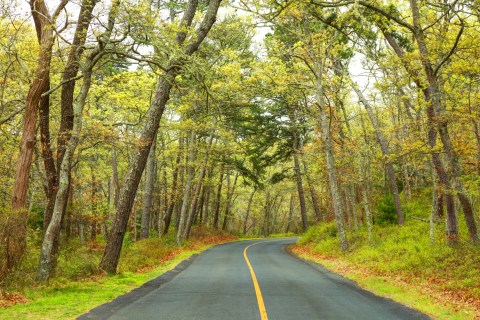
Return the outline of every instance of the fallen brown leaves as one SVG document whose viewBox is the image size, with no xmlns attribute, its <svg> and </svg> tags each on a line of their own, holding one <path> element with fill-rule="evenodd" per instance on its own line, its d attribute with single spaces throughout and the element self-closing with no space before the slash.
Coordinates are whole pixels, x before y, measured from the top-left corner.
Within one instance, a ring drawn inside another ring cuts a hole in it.
<svg viewBox="0 0 480 320">
<path fill-rule="evenodd" d="M 28 299 L 19 293 L 14 292 L 14 293 L 13 293 L 4 292 L 0 293 L 0 309 L 7 308 L 17 304 L 25 303 L 29 300 Z"/>
<path fill-rule="evenodd" d="M 300 256 L 319 263 L 326 262 L 329 264 L 328 268 L 337 273 L 342 275 L 349 274 L 364 278 L 371 277 L 376 277 L 393 284 L 403 289 L 408 289 L 414 287 L 424 295 L 432 297 L 435 301 L 441 305 L 450 305 L 457 311 L 463 310 L 467 308 L 473 311 L 475 315 L 473 319 L 480 319 L 480 299 L 474 296 L 471 290 L 466 289 L 450 290 L 446 289 L 448 283 L 451 279 L 440 277 L 436 275 L 426 279 L 422 279 L 416 275 L 408 272 L 400 273 L 387 273 L 353 263 L 339 257 L 329 256 L 313 251 L 308 245 L 301 246 L 299 245 L 292 245 L 291 251 Z"/>
<path fill-rule="evenodd" d="M 157 264 L 140 267 L 136 272 L 143 273 L 150 271 L 154 269 L 160 264 L 164 264 L 169 262 L 173 260 L 182 253 L 182 250 L 199 250 L 207 246 L 219 244 L 224 243 L 238 239 L 230 234 L 222 233 L 213 233 L 206 229 L 200 227 L 196 227 L 193 231 L 189 241 L 188 245 L 178 248 L 172 248 L 166 251 L 162 257 L 158 259 Z"/>
<path fill-rule="evenodd" d="M 197 227 L 192 230 L 190 239 L 188 249 L 196 250 L 200 249 L 205 246 L 219 244 L 236 240 L 238 238 L 230 234 L 222 232 L 216 232 L 203 227 Z"/>
</svg>

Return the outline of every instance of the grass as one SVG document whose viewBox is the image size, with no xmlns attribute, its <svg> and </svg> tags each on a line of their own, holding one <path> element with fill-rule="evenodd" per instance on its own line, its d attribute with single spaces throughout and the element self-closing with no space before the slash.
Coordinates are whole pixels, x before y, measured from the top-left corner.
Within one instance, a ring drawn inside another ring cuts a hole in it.
<svg viewBox="0 0 480 320">
<path fill-rule="evenodd" d="M 0 318 L 5 320 L 12 319 L 74 319 L 80 315 L 97 306 L 113 299 L 129 291 L 175 267 L 180 262 L 195 253 L 203 250 L 185 250 L 179 254 L 172 260 L 152 270 L 145 273 L 137 273 L 127 272 L 113 276 L 96 277 L 80 281 L 62 283 L 62 281 L 56 281 L 48 286 L 32 288 L 25 291 L 24 295 L 29 301 L 23 304 L 18 304 L 5 309 L 0 309 Z"/>
<path fill-rule="evenodd" d="M 395 300 L 426 313 L 438 319 L 480 319 L 480 248 L 463 241 L 454 248 L 445 245 L 443 226 L 438 225 L 435 236 L 435 241 L 432 245 L 429 240 L 429 224 L 421 221 L 410 220 L 403 226 L 391 225 L 375 226 L 372 239 L 368 239 L 367 231 L 363 229 L 349 236 L 350 250 L 341 253 L 334 223 L 324 223 L 310 228 L 295 247 L 292 250 L 301 257 L 319 262 L 329 269 L 355 281 L 362 287 L 375 293 Z M 466 234 L 464 229 L 461 234 Z"/>
<path fill-rule="evenodd" d="M 89 272 L 91 265 L 95 265 L 99 259 L 102 246 L 90 245 L 90 249 L 84 247 L 64 252 L 59 265 L 59 272 L 62 276 L 57 276 L 45 285 L 31 285 L 22 289 L 20 293 L 7 294 L 6 299 L 15 305 L 0 309 L 0 319 L 5 320 L 12 319 L 73 319 L 95 307 L 111 300 L 174 268 L 177 264 L 191 256 L 202 251 L 215 244 L 233 240 L 233 237 L 223 234 L 218 235 L 206 230 L 194 230 L 191 240 L 184 246 L 179 248 L 169 243 L 173 239 L 149 239 L 131 243 L 126 243 L 119 266 L 119 274 L 112 276 L 94 274 L 81 277 L 82 272 Z M 89 256 L 94 261 L 86 265 L 84 260 Z M 70 267 L 67 267 L 63 259 L 70 259 Z"/>
</svg>

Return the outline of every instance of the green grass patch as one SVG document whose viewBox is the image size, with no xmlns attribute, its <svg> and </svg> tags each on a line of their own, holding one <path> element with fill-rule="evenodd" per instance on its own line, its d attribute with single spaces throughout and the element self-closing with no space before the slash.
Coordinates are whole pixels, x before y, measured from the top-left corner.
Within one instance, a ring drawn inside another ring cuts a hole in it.
<svg viewBox="0 0 480 320">
<path fill-rule="evenodd" d="M 109 301 L 172 269 L 180 262 L 193 254 L 198 253 L 213 245 L 235 240 L 233 236 L 203 227 L 195 227 L 192 231 L 190 240 L 181 247 L 175 246 L 175 230 L 171 230 L 169 234 L 160 238 L 150 238 L 134 242 L 127 233 L 125 238 L 117 270 L 118 274 L 114 276 L 106 276 L 99 274 L 98 267 L 105 245 L 105 240 L 101 237 L 86 244 L 80 244 L 78 240 L 62 241 L 62 245 L 59 255 L 55 276 L 47 283 L 39 285 L 35 280 L 38 263 L 40 240 L 39 234 L 32 233 L 28 242 L 27 253 L 24 257 L 21 267 L 17 271 L 10 273 L 6 282 L 9 286 L 0 288 L 8 293 L 0 301 L 0 319 L 73 319 L 93 308 Z M 27 303 L 22 303 L 24 298 L 28 299 Z"/>
<path fill-rule="evenodd" d="M 430 243 L 429 234 L 429 223 L 409 219 L 404 226 L 392 225 L 374 226 L 371 240 L 369 240 L 366 228 L 349 235 L 350 249 L 346 252 L 341 252 L 334 222 L 324 223 L 311 227 L 299 241 L 300 248 L 296 252 L 301 253 L 303 257 L 313 259 L 330 269 L 358 282 L 361 286 L 382 296 L 388 297 L 431 315 L 438 319 L 473 319 L 480 306 L 480 248 L 463 240 L 455 247 L 446 246 L 444 225 L 436 225 L 434 244 Z M 462 225 L 460 233 L 466 235 L 466 228 Z M 302 247 L 308 249 L 302 254 Z"/>
<path fill-rule="evenodd" d="M 35 319 L 73 319 L 97 306 L 110 301 L 119 296 L 126 293 L 148 281 L 157 277 L 174 267 L 183 260 L 189 257 L 193 254 L 198 253 L 210 246 L 207 246 L 199 250 L 184 250 L 180 253 L 172 260 L 162 264 L 156 268 L 144 273 L 124 272 L 114 276 L 95 277 L 91 279 L 79 281 L 71 281 L 64 278 L 59 278 L 55 280 L 47 286 L 42 286 L 25 290 L 22 294 L 31 301 L 24 304 L 20 304 L 4 309 L 0 309 L 0 317 L 2 320 Z"/>
</svg>

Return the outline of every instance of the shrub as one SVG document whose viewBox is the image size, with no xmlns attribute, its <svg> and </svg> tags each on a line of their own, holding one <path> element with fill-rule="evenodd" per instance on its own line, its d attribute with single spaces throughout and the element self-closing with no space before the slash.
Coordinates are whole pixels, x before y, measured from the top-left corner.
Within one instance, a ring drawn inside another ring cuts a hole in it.
<svg viewBox="0 0 480 320">
<path fill-rule="evenodd" d="M 378 224 L 383 225 L 395 224 L 397 222 L 397 218 L 394 200 L 392 194 L 388 192 L 385 196 L 380 199 L 377 208 L 379 212 L 379 215 L 378 215 L 376 220 Z"/>
<path fill-rule="evenodd" d="M 337 234 L 337 230 L 336 226 L 334 222 L 330 222 L 328 223 L 320 223 L 309 228 L 301 238 L 299 241 L 300 244 L 303 244 L 313 242 L 318 242 L 333 238 L 336 238 Z"/>
</svg>

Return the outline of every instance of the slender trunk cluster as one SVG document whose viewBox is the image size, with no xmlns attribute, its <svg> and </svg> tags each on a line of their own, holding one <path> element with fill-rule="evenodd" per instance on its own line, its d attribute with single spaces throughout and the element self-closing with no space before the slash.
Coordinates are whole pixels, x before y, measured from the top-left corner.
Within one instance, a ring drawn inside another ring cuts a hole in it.
<svg viewBox="0 0 480 320">
<path fill-rule="evenodd" d="M 105 250 L 99 267 L 109 273 L 115 273 L 117 266 L 128 221 L 128 215 L 131 210 L 142 172 L 143 172 L 153 140 L 156 134 L 167 102 L 170 96 L 170 91 L 174 83 L 177 76 L 182 70 L 185 60 L 171 60 L 167 67 L 167 71 L 163 73 L 156 87 L 154 97 L 150 106 L 140 139 L 140 143 L 136 150 L 134 155 L 122 189 L 120 194 L 115 216 Z M 184 47 L 184 52 L 186 56 L 190 56 L 195 53 L 215 22 L 217 13 L 221 0 L 211 0 L 208 4 L 208 10 L 196 32 L 196 35 Z M 193 21 L 197 8 L 198 2 L 194 0 L 189 1 L 180 25 L 180 30 L 177 34 L 177 41 L 180 46 L 183 46 L 188 34 L 183 30 L 190 27 Z"/>
</svg>

